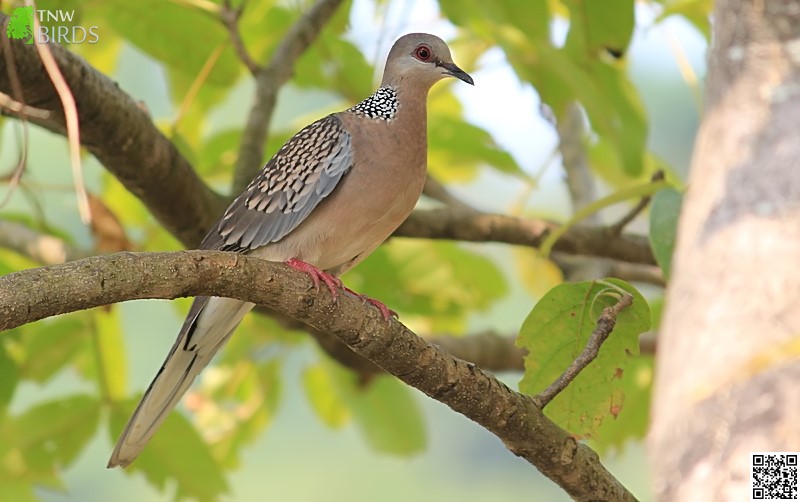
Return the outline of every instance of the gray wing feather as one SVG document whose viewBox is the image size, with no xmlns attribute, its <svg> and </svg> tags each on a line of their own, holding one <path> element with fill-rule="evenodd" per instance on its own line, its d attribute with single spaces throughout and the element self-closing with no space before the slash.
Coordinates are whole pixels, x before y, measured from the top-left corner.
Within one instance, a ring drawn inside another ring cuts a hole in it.
<svg viewBox="0 0 800 502">
<path fill-rule="evenodd" d="M 220 249 L 238 251 L 248 251 L 282 239 L 302 223 L 319 203 L 332 192 L 353 164 L 352 138 L 335 115 L 329 115 L 303 129 L 288 141 L 263 168 L 246 189 L 229 207 L 222 218 L 201 243 L 201 249 Z"/>
</svg>

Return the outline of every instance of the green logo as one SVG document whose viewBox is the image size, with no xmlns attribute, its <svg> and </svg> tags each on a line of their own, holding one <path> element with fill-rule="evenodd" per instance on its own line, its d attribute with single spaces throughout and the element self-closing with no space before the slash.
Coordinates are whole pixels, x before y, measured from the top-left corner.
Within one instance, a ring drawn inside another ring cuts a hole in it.
<svg viewBox="0 0 800 502">
<path fill-rule="evenodd" d="M 9 20 L 6 32 L 7 36 L 11 39 L 23 40 L 27 38 L 26 44 L 33 44 L 34 40 L 33 34 L 34 18 L 34 13 L 33 6 L 22 6 L 15 9 L 12 16 Z"/>
</svg>

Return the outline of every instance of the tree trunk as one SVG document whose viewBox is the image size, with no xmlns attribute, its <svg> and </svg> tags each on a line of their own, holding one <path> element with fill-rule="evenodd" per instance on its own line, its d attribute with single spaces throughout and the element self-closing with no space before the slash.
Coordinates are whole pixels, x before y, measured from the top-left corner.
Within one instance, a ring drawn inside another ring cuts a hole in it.
<svg viewBox="0 0 800 502">
<path fill-rule="evenodd" d="M 662 332 L 659 337 L 657 379 L 650 444 L 656 494 L 659 500 L 750 500 L 749 479 L 750 451 L 800 451 L 800 1 L 717 0 L 707 86 L 707 107 L 695 150 L 688 192 L 681 220 Z"/>
</svg>

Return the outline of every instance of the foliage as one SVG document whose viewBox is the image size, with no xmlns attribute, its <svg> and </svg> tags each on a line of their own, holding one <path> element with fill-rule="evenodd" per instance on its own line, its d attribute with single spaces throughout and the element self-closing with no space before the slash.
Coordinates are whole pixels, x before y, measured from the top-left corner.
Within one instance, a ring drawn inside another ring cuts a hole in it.
<svg viewBox="0 0 800 502">
<path fill-rule="evenodd" d="M 650 328 L 650 312 L 647 302 L 630 283 L 613 279 L 602 281 L 588 281 L 577 283 L 564 283 L 550 290 L 536 305 L 521 327 L 517 344 L 528 351 L 525 361 L 525 373 L 520 384 L 520 390 L 533 395 L 542 391 L 557 378 L 584 349 L 603 309 L 616 303 L 621 295 L 617 287 L 634 295 L 633 304 L 618 315 L 613 333 L 605 343 L 597 358 L 570 383 L 545 409 L 546 414 L 578 437 L 594 437 L 605 419 L 624 413 L 625 396 L 623 382 L 635 376 L 629 374 L 628 368 L 639 352 L 638 336 Z"/>
<path fill-rule="evenodd" d="M 589 130 L 584 139 L 592 172 L 616 190 L 601 202 L 633 201 L 663 186 L 643 183 L 660 165 L 647 147 L 648 119 L 639 94 L 629 78 L 625 57 L 634 29 L 634 0 L 583 1 L 579 0 L 439 0 L 440 12 L 458 29 L 457 52 L 479 68 L 486 53 L 499 48 L 520 82 L 533 88 L 558 121 L 575 102 L 584 110 Z M 137 401 L 145 383 L 128 379 L 127 335 L 117 306 L 60 317 L 1 333 L 0 351 L 0 490 L 15 500 L 36 500 L 35 487 L 65 489 L 60 473 L 74 463 L 102 427 L 114 441 Z M 604 282 L 563 283 L 563 272 L 547 257 L 516 247 L 511 256 L 460 243 L 394 239 L 344 278 L 353 289 L 384 301 L 418 332 L 463 334 L 522 290 L 527 312 L 534 298 L 541 297 L 522 326 L 518 343 L 529 351 L 520 389 L 533 395 L 554 380 L 582 349 L 600 310 L 615 301 Z M 246 119 L 219 127 L 214 120 L 235 101 L 249 102 L 251 76 L 240 62 L 218 17 L 222 3 L 213 1 L 40 0 L 41 9 L 74 9 L 81 24 L 102 26 L 101 44 L 70 46 L 98 70 L 113 75 L 121 59 L 135 53 L 164 74 L 171 117 L 159 126 L 211 185 L 227 190 Z M 227 475 L 280 411 L 287 353 L 310 344 L 308 338 L 261 316 L 250 316 L 187 401 L 188 414 L 173 413 L 128 474 L 140 473 L 159 491 L 174 485 L 176 497 L 215 500 L 228 489 Z M 634 306 L 621 314 L 616 329 L 597 360 L 545 409 L 549 417 L 578 436 L 591 438 L 602 452 L 643 435 L 646 425 L 653 359 L 638 356 L 638 335 L 650 328 L 649 302 L 628 283 L 606 280 L 634 294 Z M 426 427 L 415 394 L 394 379 L 383 375 L 364 382 L 322 354 L 303 368 L 301 382 L 312 411 L 333 430 L 352 423 L 375 451 L 402 456 L 418 454 L 426 448 Z M 271 153 L 305 121 L 364 98 L 372 86 L 373 54 L 363 54 L 349 35 L 352 3 L 345 3 L 295 67 L 289 90 L 299 96 L 306 114 L 275 122 L 266 152 Z M 474 182 L 489 172 L 510 183 L 535 185 L 537 181 L 483 126 L 465 121 L 462 103 L 444 86 L 430 94 L 430 173 L 449 186 Z M 119 182 L 108 175 L 95 173 L 93 193 L 110 215 L 109 221 L 139 250 L 179 249 L 179 244 Z M 266 63 L 291 25 L 307 10 L 305 2 L 247 1 L 239 25 L 245 47 L 256 62 Z M 655 194 L 650 215 L 650 242 L 667 279 L 682 195 L 665 188 Z M 45 185 L 26 192 L 34 202 L 4 220 L 18 219 L 80 247 L 87 247 L 86 229 L 43 219 L 36 201 L 59 194 Z M 45 386 L 68 374 L 97 389 L 21 405 L 14 400 L 24 382 Z M 665 0 L 662 17 L 682 15 L 708 38 L 709 0 Z M 38 265 L 11 252 L 0 249 L 0 274 Z M 555 43 L 554 26 L 567 26 L 563 43 Z M 104 237 L 95 229 L 95 248 Z M 506 110 L 510 113 L 535 113 L 531 110 Z"/>
</svg>

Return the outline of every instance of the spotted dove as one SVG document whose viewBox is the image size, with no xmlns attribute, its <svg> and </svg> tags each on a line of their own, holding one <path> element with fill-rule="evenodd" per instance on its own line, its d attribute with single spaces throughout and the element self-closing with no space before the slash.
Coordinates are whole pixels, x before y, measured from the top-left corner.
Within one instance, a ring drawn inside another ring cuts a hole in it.
<svg viewBox="0 0 800 502">
<path fill-rule="evenodd" d="M 413 33 L 399 38 L 389 53 L 380 87 L 370 96 L 346 111 L 329 115 L 300 130 L 270 159 L 241 195 L 235 199 L 202 242 L 200 248 L 233 251 L 272 261 L 282 261 L 311 275 L 316 285 L 322 279 L 334 295 L 341 284 L 337 277 L 363 260 L 406 219 L 420 196 L 426 176 L 427 150 L 426 125 L 426 99 L 432 85 L 443 78 L 454 77 L 473 85 L 473 79 L 453 63 L 447 44 L 431 34 Z M 127 466 L 136 458 L 200 372 L 227 341 L 245 314 L 255 306 L 251 303 L 220 297 L 196 297 L 172 350 L 120 436 L 107 466 Z M 373 301 L 387 317 L 388 310 L 379 302 Z"/>
</svg>

